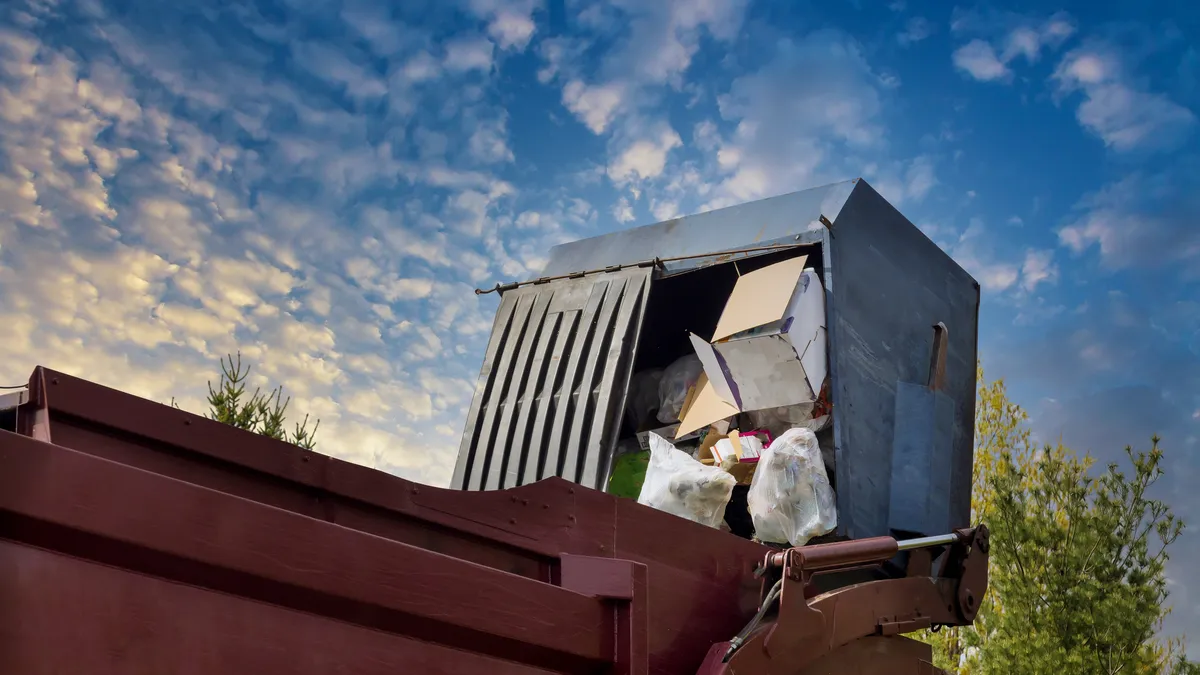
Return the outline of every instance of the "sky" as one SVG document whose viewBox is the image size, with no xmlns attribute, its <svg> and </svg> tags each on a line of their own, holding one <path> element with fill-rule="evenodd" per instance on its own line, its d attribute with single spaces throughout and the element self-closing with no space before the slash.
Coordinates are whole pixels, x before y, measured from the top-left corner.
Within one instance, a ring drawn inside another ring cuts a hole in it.
<svg viewBox="0 0 1200 675">
<path fill-rule="evenodd" d="M 1175 610 L 1167 630 L 1200 636 L 1200 567 L 1179 562 L 1200 552 L 1200 297 L 1200 9 L 1154 2 L 978 5 L 896 1 L 756 2 L 749 0 L 344 0 L 198 1 L 10 0 L 0 8 L 0 372 L 0 384 L 21 384 L 38 364 L 199 412 L 222 355 L 240 350 L 259 386 L 284 385 L 292 412 L 319 418 L 318 450 L 432 485 L 448 484 L 497 299 L 472 289 L 536 276 L 553 244 L 855 177 L 865 178 L 981 283 L 980 354 L 988 378 L 1004 377 L 1040 441 L 1063 442 L 1106 462 L 1160 434 L 1168 468 L 1159 491 L 1195 527 L 1178 544 L 1169 573 Z"/>
</svg>

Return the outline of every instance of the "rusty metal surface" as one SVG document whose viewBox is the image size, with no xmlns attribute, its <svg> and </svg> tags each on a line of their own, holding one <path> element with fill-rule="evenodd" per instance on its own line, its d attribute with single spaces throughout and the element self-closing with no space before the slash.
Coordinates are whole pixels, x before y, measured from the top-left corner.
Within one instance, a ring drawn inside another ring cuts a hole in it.
<svg viewBox="0 0 1200 675">
<path fill-rule="evenodd" d="M 982 525 L 974 529 L 955 531 L 955 542 L 946 548 L 932 544 L 916 551 L 905 578 L 863 582 L 812 597 L 809 592 L 813 576 L 868 564 L 881 564 L 890 559 L 900 547 L 896 541 L 872 540 L 841 542 L 788 550 L 783 556 L 768 554 L 764 560 L 763 612 L 774 607 L 776 614 L 772 620 L 757 624 L 762 612 L 733 640 L 710 648 L 700 675 L 731 675 L 738 672 L 759 675 L 792 675 L 811 672 L 932 673 L 929 646 L 900 640 L 899 635 L 933 627 L 972 624 L 987 584 L 988 530 Z M 931 563 L 938 553 L 945 559 L 935 575 Z"/>
<path fill-rule="evenodd" d="M 757 609 L 759 585 L 751 572 L 769 551 L 743 539 L 555 478 L 505 491 L 469 492 L 432 488 L 242 431 L 41 367 L 31 377 L 31 405 L 22 407 L 21 432 L 52 440 L 53 446 L 10 434 L 0 436 L 1 539 L 0 570 L 38 568 L 33 591 L 6 587 L 21 610 L 0 615 L 2 639 L 66 643 L 92 629 L 80 654 L 104 664 L 87 672 L 290 672 L 394 672 L 404 653 L 429 666 L 401 668 L 402 672 L 586 672 L 611 662 L 614 672 L 695 673 L 709 645 L 734 635 Z M 38 670 L 27 648 L 0 648 L 11 659 L 0 672 L 20 674 L 69 671 L 70 653 Z M 82 593 L 75 613 L 64 574 L 109 585 Z M 444 593 L 449 615 L 432 618 L 443 630 L 431 638 L 420 627 Z M 120 611 L 122 619 L 95 633 L 96 616 L 109 604 Z M 500 600 L 517 602 L 502 622 L 488 618 Z M 115 653 L 139 654 L 150 665 L 124 668 Z M 252 622 L 254 641 L 226 634 Z M 190 656 L 213 659 L 184 670 L 173 666 Z M 301 664 L 311 647 L 326 650 Z M 310 638 L 328 623 L 328 637 Z M 32 608 L 39 596 L 54 600 Z"/>
</svg>

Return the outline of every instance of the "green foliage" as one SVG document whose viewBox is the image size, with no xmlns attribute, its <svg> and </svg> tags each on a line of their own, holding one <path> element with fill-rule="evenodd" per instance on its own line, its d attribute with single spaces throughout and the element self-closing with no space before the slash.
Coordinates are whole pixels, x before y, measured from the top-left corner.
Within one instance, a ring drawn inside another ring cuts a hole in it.
<svg viewBox="0 0 1200 675">
<path fill-rule="evenodd" d="M 1163 451 L 1155 437 L 1148 452 L 1126 448 L 1129 470 L 1112 463 L 1097 477 L 1090 456 L 1080 457 L 1061 444 L 1036 448 L 1025 425 L 1026 413 L 1008 399 L 1003 381 L 987 383 L 980 369 L 972 508 L 974 521 L 986 523 L 992 531 L 989 589 L 974 625 L 920 636 L 934 646 L 936 666 L 965 675 L 1000 673 L 1036 674 L 1089 673 L 1198 673 L 1200 667 L 1185 660 L 1179 640 L 1158 641 L 1156 634 L 1169 610 L 1164 570 L 1168 549 L 1184 528 L 1165 503 L 1147 496 L 1162 474 Z"/>
<path fill-rule="evenodd" d="M 210 380 L 208 384 L 210 411 L 206 417 L 232 426 L 295 444 L 307 450 L 315 449 L 315 434 L 320 421 L 318 420 L 310 431 L 307 426 L 309 419 L 307 414 L 303 421 L 294 425 L 294 430 L 289 433 L 285 427 L 286 410 L 291 398 L 283 399 L 281 385 L 265 395 L 257 388 L 249 398 L 245 398 L 245 384 L 250 372 L 250 365 L 243 368 L 239 351 L 236 362 L 231 354 L 221 362 L 222 373 L 220 382 L 215 388 Z"/>
</svg>

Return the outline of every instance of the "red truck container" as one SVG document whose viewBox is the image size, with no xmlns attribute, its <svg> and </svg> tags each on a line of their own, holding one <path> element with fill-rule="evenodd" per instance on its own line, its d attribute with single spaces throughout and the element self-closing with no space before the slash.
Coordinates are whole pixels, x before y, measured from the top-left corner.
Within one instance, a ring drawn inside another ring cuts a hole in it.
<svg viewBox="0 0 1200 675">
<path fill-rule="evenodd" d="M 987 532 L 983 527 L 907 543 L 884 537 L 779 551 L 557 478 L 503 491 L 465 492 L 423 486 L 40 367 L 31 376 L 27 400 L 14 409 L 15 431 L 0 431 L 0 673 L 7 675 L 316 674 L 475 673 L 932 673 L 928 646 L 899 635 L 923 627 L 970 623 L 986 587 Z M 849 574 L 889 559 L 909 549 L 908 577 L 848 584 Z"/>
</svg>

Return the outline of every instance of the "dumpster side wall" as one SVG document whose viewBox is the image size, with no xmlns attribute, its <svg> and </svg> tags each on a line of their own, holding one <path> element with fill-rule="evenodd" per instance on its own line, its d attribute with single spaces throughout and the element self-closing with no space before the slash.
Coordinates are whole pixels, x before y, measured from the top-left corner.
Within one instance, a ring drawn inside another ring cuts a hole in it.
<svg viewBox="0 0 1200 675">
<path fill-rule="evenodd" d="M 892 491 L 901 490 L 936 522 L 949 520 L 949 527 L 969 527 L 974 430 L 979 285 L 972 277 L 864 181 L 859 181 L 832 227 L 830 237 L 832 279 L 828 280 L 830 333 L 839 516 L 840 532 L 852 538 L 888 535 Z M 901 383 L 927 383 L 935 323 L 944 322 L 949 333 L 945 394 L 953 403 L 953 425 L 929 427 L 939 441 L 948 458 L 933 456 L 933 447 L 921 458 L 931 468 L 919 472 L 916 482 L 893 484 L 892 448 L 896 439 L 896 390 Z M 949 513 L 928 496 L 935 483 L 927 478 L 949 459 Z"/>
</svg>

